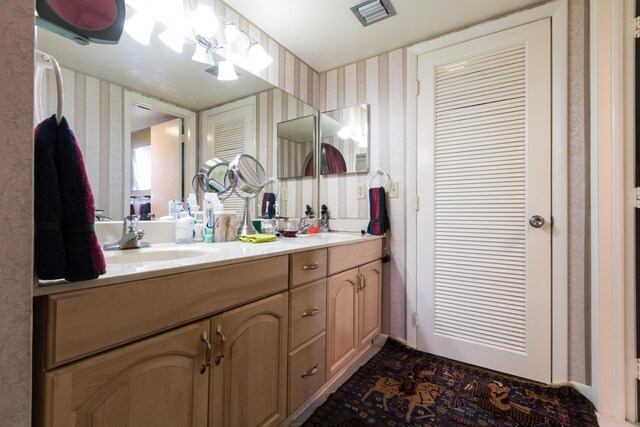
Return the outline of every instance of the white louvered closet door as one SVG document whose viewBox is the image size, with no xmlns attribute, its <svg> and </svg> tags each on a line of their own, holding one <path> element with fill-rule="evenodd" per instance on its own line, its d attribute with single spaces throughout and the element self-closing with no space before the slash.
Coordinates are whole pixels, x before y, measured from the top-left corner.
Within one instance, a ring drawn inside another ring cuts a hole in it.
<svg viewBox="0 0 640 427">
<path fill-rule="evenodd" d="M 417 258 L 418 348 L 431 353 L 519 376 L 546 382 L 551 378 L 551 153 L 550 21 L 544 20 L 420 55 L 418 69 L 422 92 L 418 98 L 418 190 L 420 201 Z M 540 215 L 546 222 L 538 229 L 528 222 L 533 215 Z"/>
</svg>

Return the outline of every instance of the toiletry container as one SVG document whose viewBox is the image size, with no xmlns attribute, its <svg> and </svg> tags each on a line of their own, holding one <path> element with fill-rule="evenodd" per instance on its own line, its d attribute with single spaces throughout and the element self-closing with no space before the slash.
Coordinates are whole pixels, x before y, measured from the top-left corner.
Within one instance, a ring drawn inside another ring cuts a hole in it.
<svg viewBox="0 0 640 427">
<path fill-rule="evenodd" d="M 193 242 L 194 238 L 194 218 L 189 215 L 185 212 L 183 212 L 180 218 L 177 219 L 175 223 L 175 243 L 189 243 Z"/>
</svg>

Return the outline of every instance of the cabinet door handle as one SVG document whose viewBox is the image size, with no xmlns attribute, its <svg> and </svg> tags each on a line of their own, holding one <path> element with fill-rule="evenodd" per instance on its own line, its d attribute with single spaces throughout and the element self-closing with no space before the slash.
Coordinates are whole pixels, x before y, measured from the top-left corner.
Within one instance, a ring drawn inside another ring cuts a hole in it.
<svg viewBox="0 0 640 427">
<path fill-rule="evenodd" d="M 303 311 L 302 317 L 310 317 L 314 316 L 319 313 L 318 307 L 313 307 L 313 308 L 304 312 Z"/>
<path fill-rule="evenodd" d="M 362 284 L 362 275 L 359 273 L 356 274 L 357 280 L 356 289 L 356 293 L 358 293 L 363 289 Z"/>
<path fill-rule="evenodd" d="M 201 335 L 201 340 L 203 343 L 205 347 L 205 363 L 201 365 L 200 372 L 202 374 L 204 374 L 211 363 L 212 352 L 212 348 L 210 343 L 208 340 L 208 335 L 206 331 L 204 331 Z"/>
<path fill-rule="evenodd" d="M 319 263 L 315 262 L 317 263 L 309 264 L 305 264 L 302 269 L 303 269 L 303 271 L 311 270 L 315 270 L 319 268 Z"/>
<path fill-rule="evenodd" d="M 362 283 L 362 287 L 361 290 L 364 290 L 365 289 L 367 285 L 366 280 L 366 276 L 363 274 L 361 274 Z"/>
<path fill-rule="evenodd" d="M 312 376 L 315 375 L 318 371 L 318 364 L 316 363 L 310 371 L 303 373 L 301 377 L 304 378 L 308 376 Z"/>
<path fill-rule="evenodd" d="M 216 333 L 219 337 L 219 353 L 215 358 L 215 365 L 219 365 L 221 361 L 225 356 L 225 354 L 223 351 L 223 346 L 226 340 L 225 336 L 222 332 L 222 325 L 218 325 L 216 329 Z"/>
</svg>

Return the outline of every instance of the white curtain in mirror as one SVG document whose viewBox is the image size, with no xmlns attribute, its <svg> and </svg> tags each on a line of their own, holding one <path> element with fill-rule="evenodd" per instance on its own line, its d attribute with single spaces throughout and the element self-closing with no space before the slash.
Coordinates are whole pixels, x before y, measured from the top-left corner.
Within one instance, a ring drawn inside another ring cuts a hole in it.
<svg viewBox="0 0 640 427">
<path fill-rule="evenodd" d="M 132 150 L 131 159 L 132 168 L 131 173 L 132 174 L 131 187 L 131 191 L 147 191 L 151 189 L 151 145 L 138 148 Z"/>
</svg>

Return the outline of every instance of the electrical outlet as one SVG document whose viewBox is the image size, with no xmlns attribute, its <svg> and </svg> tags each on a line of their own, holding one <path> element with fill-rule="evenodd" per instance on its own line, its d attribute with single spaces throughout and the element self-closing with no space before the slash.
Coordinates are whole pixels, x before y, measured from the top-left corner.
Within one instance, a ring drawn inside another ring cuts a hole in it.
<svg viewBox="0 0 640 427">
<path fill-rule="evenodd" d="M 288 199 L 288 195 L 287 188 L 282 188 L 281 191 L 280 197 L 282 201 L 287 201 Z"/>
<path fill-rule="evenodd" d="M 364 184 L 358 183 L 356 186 L 356 197 L 359 199 L 364 199 L 365 197 L 365 195 Z"/>
<path fill-rule="evenodd" d="M 399 196 L 399 184 L 396 180 L 396 182 L 391 182 L 391 186 L 389 194 L 390 199 L 391 198 L 398 198 Z"/>
</svg>

